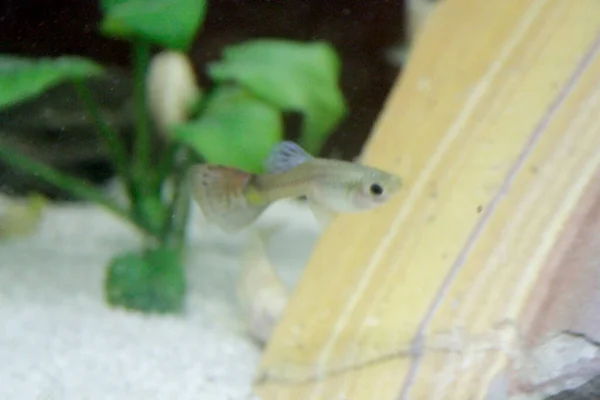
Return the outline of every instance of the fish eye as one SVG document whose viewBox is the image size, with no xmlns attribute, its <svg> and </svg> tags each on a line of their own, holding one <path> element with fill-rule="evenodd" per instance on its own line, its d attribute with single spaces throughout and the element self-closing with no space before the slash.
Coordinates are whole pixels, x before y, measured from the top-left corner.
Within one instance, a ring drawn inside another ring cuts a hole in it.
<svg viewBox="0 0 600 400">
<path fill-rule="evenodd" d="M 382 186 L 377 183 L 372 183 L 369 189 L 371 194 L 375 196 L 379 196 L 383 194 L 384 190 Z"/>
</svg>

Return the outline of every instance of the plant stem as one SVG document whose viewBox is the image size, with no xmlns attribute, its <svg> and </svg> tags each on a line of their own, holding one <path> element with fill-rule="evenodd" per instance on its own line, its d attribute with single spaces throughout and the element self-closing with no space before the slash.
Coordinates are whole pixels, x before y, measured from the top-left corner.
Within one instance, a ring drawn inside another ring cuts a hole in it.
<svg viewBox="0 0 600 400">
<path fill-rule="evenodd" d="M 82 102 L 86 108 L 96 129 L 104 141 L 109 153 L 111 161 L 115 170 L 126 183 L 130 176 L 128 168 L 127 157 L 124 145 L 119 139 L 115 132 L 108 125 L 101 116 L 96 105 L 93 100 L 87 87 L 84 82 L 79 80 L 74 82 L 74 85 Z"/>
<path fill-rule="evenodd" d="M 78 198 L 101 205 L 116 215 L 131 222 L 137 228 L 144 233 L 155 236 L 153 232 L 149 230 L 145 223 L 135 218 L 117 204 L 109 199 L 100 191 L 94 187 L 78 179 L 54 169 L 34 160 L 3 144 L 0 148 L 0 159 L 10 165 L 41 180 L 45 181 L 55 186 L 71 193 Z"/>
<path fill-rule="evenodd" d="M 190 191 L 187 173 L 189 166 L 193 163 L 192 150 L 183 144 L 177 144 L 170 148 L 169 153 L 164 156 L 169 158 L 164 161 L 164 170 L 168 176 L 168 167 L 171 166 L 174 172 L 172 175 L 174 176 L 173 182 L 174 190 L 173 196 L 169 207 L 168 214 L 170 218 L 163 233 L 163 240 L 168 246 L 176 248 L 182 248 L 184 243 L 189 213 L 189 207 Z M 213 92 L 209 90 L 199 101 L 194 108 L 196 117 L 203 114 L 209 102 Z"/>
<path fill-rule="evenodd" d="M 145 173 L 150 165 L 151 137 L 147 108 L 146 107 L 146 73 L 150 56 L 150 47 L 148 43 L 139 39 L 133 44 L 134 72 L 134 95 L 136 130 L 136 134 L 134 148 L 134 169 L 136 177 L 138 178 Z"/>
<path fill-rule="evenodd" d="M 151 163 L 152 148 L 150 122 L 146 101 L 146 74 L 150 57 L 150 44 L 142 39 L 138 39 L 132 44 L 134 81 L 134 94 L 135 138 L 133 152 L 133 164 L 131 174 L 130 192 L 132 212 L 137 218 L 145 222 L 152 232 L 156 232 L 161 239 L 166 217 L 164 204 L 162 200 L 160 190 L 162 182 L 156 175 L 156 166 Z"/>
<path fill-rule="evenodd" d="M 163 237 L 166 244 L 170 247 L 180 249 L 183 247 L 189 212 L 189 186 L 187 178 L 187 170 L 189 166 L 191 156 L 190 151 L 187 147 L 180 145 L 175 150 L 175 158 L 176 165 L 173 182 L 174 190 L 173 196 L 169 208 L 170 221 L 166 224 Z"/>
<path fill-rule="evenodd" d="M 159 181 L 162 182 L 166 179 L 173 169 L 175 156 L 177 148 L 178 148 L 176 144 L 172 143 L 168 143 L 166 149 L 162 152 L 161 157 L 157 164 L 156 171 L 156 176 Z"/>
</svg>

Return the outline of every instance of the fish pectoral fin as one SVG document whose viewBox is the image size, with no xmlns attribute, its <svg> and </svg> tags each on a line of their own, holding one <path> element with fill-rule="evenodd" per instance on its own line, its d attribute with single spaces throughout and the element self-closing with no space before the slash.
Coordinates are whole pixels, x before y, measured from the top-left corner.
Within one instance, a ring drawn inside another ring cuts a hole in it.
<svg viewBox="0 0 600 400">
<path fill-rule="evenodd" d="M 331 209 L 314 200 L 308 198 L 308 204 L 313 214 L 319 223 L 323 226 L 327 226 L 336 215 L 337 213 Z"/>
<path fill-rule="evenodd" d="M 313 157 L 295 143 L 290 141 L 283 141 L 274 146 L 264 164 L 265 170 L 270 173 L 279 173 L 287 171 L 313 158 Z"/>
<path fill-rule="evenodd" d="M 190 177 L 193 197 L 201 209 L 207 221 L 217 225 L 224 231 L 228 233 L 234 233 L 253 223 L 262 214 L 269 204 L 263 204 L 256 201 L 249 201 L 244 194 L 246 186 L 251 178 L 252 174 L 232 168 L 204 164 L 190 168 Z"/>
</svg>

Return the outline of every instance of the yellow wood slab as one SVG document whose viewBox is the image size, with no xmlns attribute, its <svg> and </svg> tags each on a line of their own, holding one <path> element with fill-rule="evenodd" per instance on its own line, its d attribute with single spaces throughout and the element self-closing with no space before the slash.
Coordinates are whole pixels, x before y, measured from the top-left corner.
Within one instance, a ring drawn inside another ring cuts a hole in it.
<svg viewBox="0 0 600 400">
<path fill-rule="evenodd" d="M 320 239 L 283 317 L 261 361 L 256 388 L 262 399 L 483 399 L 492 381 L 514 349 L 519 335 L 519 319 L 565 224 L 600 165 L 600 2 L 596 0 L 444 0 L 437 6 L 414 45 L 408 67 L 393 90 L 364 153 L 362 162 L 398 173 L 405 181 L 404 191 L 389 204 L 374 211 L 338 217 Z"/>
</svg>

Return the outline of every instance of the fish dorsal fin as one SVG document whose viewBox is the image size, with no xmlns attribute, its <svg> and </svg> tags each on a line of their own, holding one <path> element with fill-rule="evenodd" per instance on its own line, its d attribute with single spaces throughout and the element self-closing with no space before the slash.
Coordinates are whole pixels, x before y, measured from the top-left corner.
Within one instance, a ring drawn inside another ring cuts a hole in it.
<svg viewBox="0 0 600 400">
<path fill-rule="evenodd" d="M 290 141 L 284 141 L 276 145 L 275 145 L 264 164 L 265 170 L 269 173 L 279 173 L 287 171 L 313 158 L 313 157 L 295 143 Z"/>
</svg>

